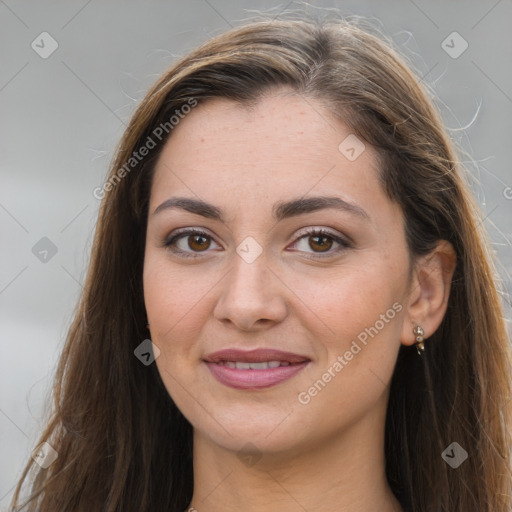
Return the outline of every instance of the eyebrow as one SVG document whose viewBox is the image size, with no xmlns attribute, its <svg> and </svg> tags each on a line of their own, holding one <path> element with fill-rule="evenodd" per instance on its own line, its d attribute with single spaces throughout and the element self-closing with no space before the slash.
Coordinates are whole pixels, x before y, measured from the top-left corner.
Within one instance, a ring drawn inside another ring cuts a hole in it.
<svg viewBox="0 0 512 512">
<path fill-rule="evenodd" d="M 316 196 L 318 197 L 300 198 L 276 203 L 273 208 L 273 216 L 277 221 L 325 209 L 334 209 L 352 214 L 366 220 L 371 220 L 366 211 L 359 206 L 335 196 Z M 163 202 L 154 210 L 153 215 L 156 215 L 167 209 L 181 209 L 194 214 L 207 218 L 225 222 L 221 209 L 213 205 L 198 199 L 183 197 L 171 197 Z"/>
</svg>

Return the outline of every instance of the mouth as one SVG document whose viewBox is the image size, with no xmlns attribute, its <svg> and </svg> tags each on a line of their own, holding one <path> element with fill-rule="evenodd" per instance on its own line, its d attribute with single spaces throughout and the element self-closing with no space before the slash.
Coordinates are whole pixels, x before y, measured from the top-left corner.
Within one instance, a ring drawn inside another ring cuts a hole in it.
<svg viewBox="0 0 512 512">
<path fill-rule="evenodd" d="M 226 349 L 206 356 L 203 361 L 205 362 L 213 376 L 221 383 L 229 387 L 246 390 L 268 388 L 291 378 L 312 361 L 307 357 L 297 354 L 270 349 L 260 349 L 249 351 L 244 351 L 236 349 Z"/>
</svg>

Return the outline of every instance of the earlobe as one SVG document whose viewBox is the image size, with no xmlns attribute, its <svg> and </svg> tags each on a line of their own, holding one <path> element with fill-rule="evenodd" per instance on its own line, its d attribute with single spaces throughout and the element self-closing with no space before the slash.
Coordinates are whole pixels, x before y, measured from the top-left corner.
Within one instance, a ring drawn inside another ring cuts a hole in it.
<svg viewBox="0 0 512 512">
<path fill-rule="evenodd" d="M 406 315 L 403 322 L 401 342 L 405 345 L 411 345 L 416 343 L 416 337 L 413 331 L 417 326 L 421 326 L 426 341 L 438 328 L 446 312 L 452 280 L 456 265 L 456 254 L 452 245 L 447 240 L 440 240 L 433 251 L 427 255 L 420 257 L 415 263 L 408 298 L 406 302 Z"/>
</svg>

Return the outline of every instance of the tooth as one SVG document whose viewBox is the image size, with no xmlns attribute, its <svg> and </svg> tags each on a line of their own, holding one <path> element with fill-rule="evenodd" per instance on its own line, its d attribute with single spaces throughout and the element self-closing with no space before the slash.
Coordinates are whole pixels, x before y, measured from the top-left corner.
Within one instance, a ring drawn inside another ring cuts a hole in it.
<svg viewBox="0 0 512 512">
<path fill-rule="evenodd" d="M 273 360 L 275 361 L 254 362 L 254 363 L 234 361 L 222 361 L 218 364 L 232 368 L 240 369 L 245 370 L 249 369 L 256 370 L 261 370 L 271 368 L 276 368 L 280 366 L 288 366 L 292 363 L 285 361 L 281 361 Z"/>
<path fill-rule="evenodd" d="M 250 363 L 250 368 L 254 370 L 257 370 L 266 369 L 269 367 L 267 362 L 260 362 L 256 363 Z"/>
</svg>

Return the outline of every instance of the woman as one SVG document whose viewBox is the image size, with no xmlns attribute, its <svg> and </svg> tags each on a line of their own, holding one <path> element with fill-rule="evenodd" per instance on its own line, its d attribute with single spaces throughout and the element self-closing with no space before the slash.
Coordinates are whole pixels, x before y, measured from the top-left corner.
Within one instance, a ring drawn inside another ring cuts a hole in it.
<svg viewBox="0 0 512 512">
<path fill-rule="evenodd" d="M 453 147 L 425 90 L 400 58 L 383 40 L 347 22 L 274 21 L 252 23 L 214 38 L 175 64 L 151 89 L 135 113 L 119 147 L 107 182 L 94 193 L 103 200 L 85 289 L 63 353 L 56 380 L 54 413 L 16 491 L 13 508 L 22 510 L 21 486 L 32 466 L 37 472 L 25 510 L 52 511 L 273 511 L 438 511 L 510 512 L 512 504 L 510 460 L 510 351 L 485 236 Z"/>
</svg>

